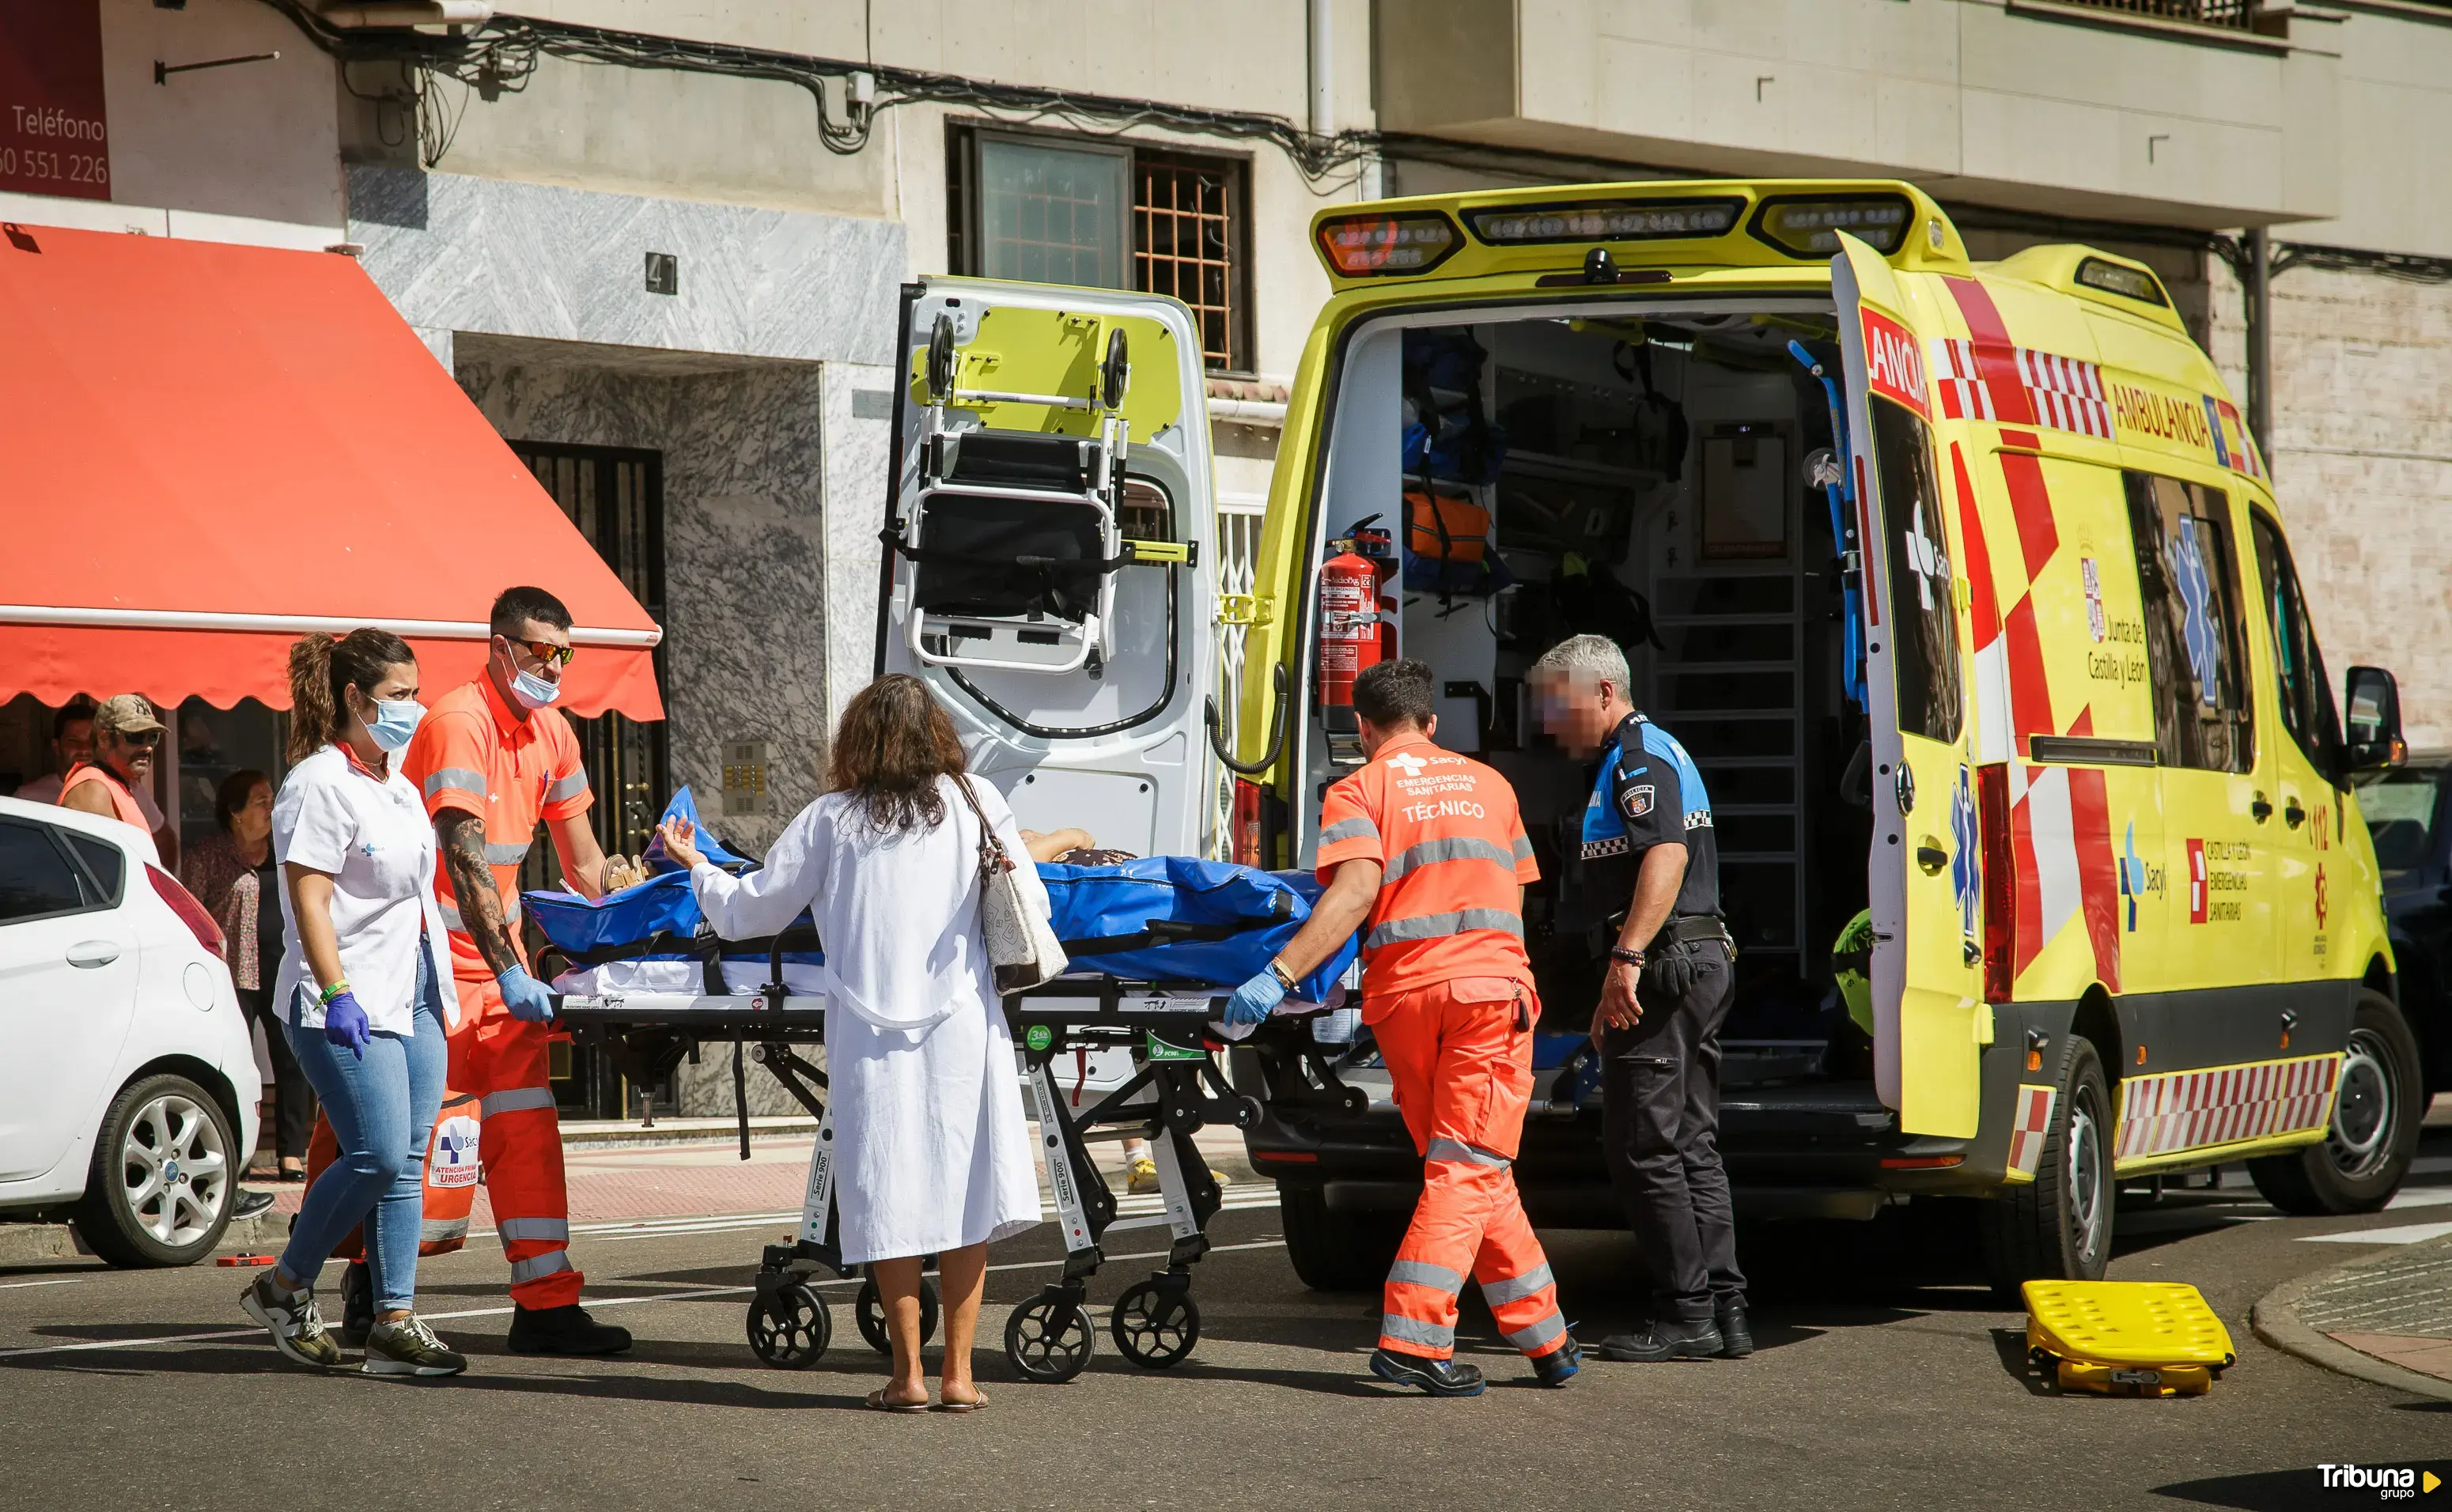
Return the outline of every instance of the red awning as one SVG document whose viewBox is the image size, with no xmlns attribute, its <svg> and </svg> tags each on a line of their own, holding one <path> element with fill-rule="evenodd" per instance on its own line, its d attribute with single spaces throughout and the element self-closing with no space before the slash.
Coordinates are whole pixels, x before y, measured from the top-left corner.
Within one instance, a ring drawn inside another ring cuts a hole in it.
<svg viewBox="0 0 2452 1512">
<path fill-rule="evenodd" d="M 225 709 L 246 697 L 287 708 L 287 646 L 300 633 L 377 624 L 409 638 L 430 695 L 478 676 L 485 654 L 485 613 L 504 586 L 544 586 L 571 608 L 579 654 L 567 672 L 564 708 L 662 718 L 651 656 L 661 631 L 349 256 L 9 225 L 0 243 L 0 701 L 27 692 L 50 704 L 134 690 L 166 706 L 194 696 Z"/>
</svg>

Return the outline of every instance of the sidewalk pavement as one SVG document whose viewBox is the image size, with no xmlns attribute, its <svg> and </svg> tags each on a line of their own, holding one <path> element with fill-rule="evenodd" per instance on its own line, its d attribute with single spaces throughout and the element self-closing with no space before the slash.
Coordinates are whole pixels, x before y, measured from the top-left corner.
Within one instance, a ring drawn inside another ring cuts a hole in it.
<svg viewBox="0 0 2452 1512">
<path fill-rule="evenodd" d="M 2452 1234 L 2430 1241 L 2396 1247 L 2292 1281 L 2264 1297 L 2254 1309 L 2254 1330 L 2265 1343 L 2327 1368 L 2418 1395 L 2452 1402 Z"/>
</svg>

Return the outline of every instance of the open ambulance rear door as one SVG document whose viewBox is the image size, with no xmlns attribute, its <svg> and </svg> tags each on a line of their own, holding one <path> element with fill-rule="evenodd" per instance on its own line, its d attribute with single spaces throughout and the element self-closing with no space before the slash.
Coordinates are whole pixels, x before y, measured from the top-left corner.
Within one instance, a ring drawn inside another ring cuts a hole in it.
<svg viewBox="0 0 2452 1512">
<path fill-rule="evenodd" d="M 1979 1048 L 1989 1039 L 1990 1011 L 1982 999 L 1981 875 L 1966 688 L 1964 589 L 1954 519 L 1946 504 L 1924 360 L 1928 338 L 1942 334 L 1877 251 L 1844 232 L 1832 265 L 1847 392 L 1849 466 L 1866 591 L 1863 598 L 1874 825 L 1869 865 L 1876 1090 L 1908 1133 L 1971 1137 L 1979 1124 Z"/>
<path fill-rule="evenodd" d="M 886 509 L 876 670 L 919 675 L 951 712 L 975 769 L 1007 794 L 1023 828 L 1088 830 L 1099 845 L 1144 854 L 1211 854 L 1216 822 L 1200 714 L 1213 658 L 1214 496 L 1200 344 L 1188 311 L 1174 300 L 1117 291 L 934 277 L 906 286 L 901 307 L 893 491 Z"/>
</svg>

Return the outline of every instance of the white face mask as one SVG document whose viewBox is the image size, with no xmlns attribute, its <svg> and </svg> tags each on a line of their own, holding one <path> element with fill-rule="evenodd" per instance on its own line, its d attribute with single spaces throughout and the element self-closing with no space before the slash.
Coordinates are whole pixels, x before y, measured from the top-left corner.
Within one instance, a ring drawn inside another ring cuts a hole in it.
<svg viewBox="0 0 2452 1512">
<path fill-rule="evenodd" d="M 506 652 L 507 665 L 510 672 L 509 684 L 512 697 L 523 708 L 533 711 L 549 706 L 558 701 L 562 690 L 559 683 L 548 681 L 521 668 L 515 656 Z"/>
</svg>

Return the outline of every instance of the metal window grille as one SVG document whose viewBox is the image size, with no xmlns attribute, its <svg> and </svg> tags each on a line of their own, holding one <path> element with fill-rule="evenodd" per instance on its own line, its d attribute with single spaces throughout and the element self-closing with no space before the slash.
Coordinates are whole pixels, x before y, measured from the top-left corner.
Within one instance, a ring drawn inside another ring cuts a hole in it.
<svg viewBox="0 0 2452 1512">
<path fill-rule="evenodd" d="M 2255 30 L 2262 0 L 2063 0 L 2075 6 L 2236 30 Z"/>
<path fill-rule="evenodd" d="M 1264 496 L 1221 496 L 1216 499 L 1215 542 L 1216 591 L 1222 595 L 1246 595 L 1254 593 L 1267 502 Z M 1222 734 L 1232 748 L 1240 713 L 1247 627 L 1221 623 L 1217 627 L 1217 700 L 1223 726 Z M 1235 776 L 1219 765 L 1216 795 L 1216 815 L 1214 826 L 1217 859 L 1231 859 Z"/>
<path fill-rule="evenodd" d="M 1136 283 L 1141 290 L 1174 296 L 1190 307 L 1200 330 L 1204 362 L 1211 369 L 1244 370 L 1248 366 L 1243 331 L 1245 302 L 1238 287 L 1241 259 L 1238 255 L 1239 165 L 1230 162 L 1140 153 L 1134 158 L 1134 214 Z"/>
</svg>

